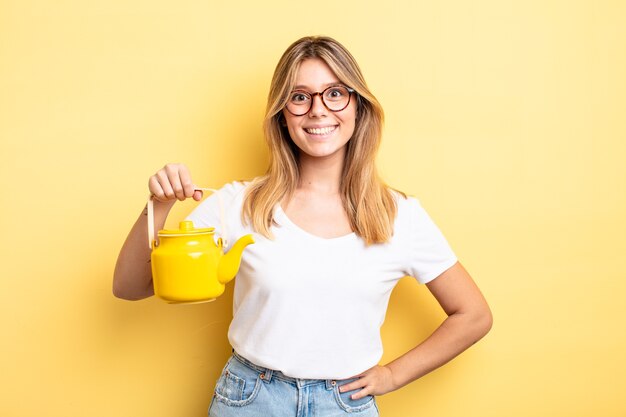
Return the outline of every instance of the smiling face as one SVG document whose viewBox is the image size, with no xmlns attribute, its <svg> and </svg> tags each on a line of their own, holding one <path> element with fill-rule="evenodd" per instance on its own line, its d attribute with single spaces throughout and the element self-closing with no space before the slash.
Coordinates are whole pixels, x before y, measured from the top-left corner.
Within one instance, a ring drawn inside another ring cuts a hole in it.
<svg viewBox="0 0 626 417">
<path fill-rule="evenodd" d="M 338 156 L 336 157 L 344 158 L 346 145 L 354 133 L 356 114 L 356 100 L 352 97 L 347 107 L 339 112 L 330 111 L 324 104 L 320 95 L 314 95 L 310 112 L 301 116 L 295 116 L 285 109 L 283 111 L 290 137 L 301 151 L 300 157 L 307 156 L 317 158 Z M 342 85 L 338 78 L 324 61 L 318 58 L 311 58 L 302 61 L 297 74 L 294 90 L 301 90 L 311 93 L 321 92 L 333 85 Z"/>
</svg>

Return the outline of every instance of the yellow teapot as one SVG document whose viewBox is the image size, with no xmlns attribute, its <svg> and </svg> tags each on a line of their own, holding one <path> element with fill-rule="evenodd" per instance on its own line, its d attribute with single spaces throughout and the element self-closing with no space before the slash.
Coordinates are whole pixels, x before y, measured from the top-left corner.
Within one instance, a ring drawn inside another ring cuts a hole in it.
<svg viewBox="0 0 626 417">
<path fill-rule="evenodd" d="M 158 240 L 154 239 L 154 223 L 152 198 L 148 202 L 148 225 L 150 246 L 152 250 L 151 257 L 151 265 L 155 295 L 169 303 L 198 303 L 212 301 L 224 292 L 226 284 L 234 278 L 239 268 L 243 251 L 247 245 L 254 243 L 253 236 L 249 234 L 242 237 L 224 254 L 226 242 L 223 238 L 214 239 L 214 228 L 195 228 L 191 221 L 181 221 L 178 230 L 162 230 L 157 233 Z M 218 199 L 222 224 L 222 231 L 226 234 L 222 202 L 218 192 Z M 203 188 L 203 190 L 215 191 L 216 190 Z"/>
</svg>

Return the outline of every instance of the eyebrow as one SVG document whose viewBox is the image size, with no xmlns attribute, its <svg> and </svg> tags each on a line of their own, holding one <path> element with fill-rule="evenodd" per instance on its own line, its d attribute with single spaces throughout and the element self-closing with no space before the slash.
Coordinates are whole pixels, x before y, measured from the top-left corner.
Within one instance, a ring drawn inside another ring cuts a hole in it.
<svg viewBox="0 0 626 417">
<path fill-rule="evenodd" d="M 335 81 L 323 85 L 323 86 L 322 90 L 331 86 L 342 85 L 344 84 L 339 81 Z M 310 89 L 305 85 L 296 85 L 295 87 L 294 85 L 294 90 L 303 90 L 310 91 Z"/>
</svg>

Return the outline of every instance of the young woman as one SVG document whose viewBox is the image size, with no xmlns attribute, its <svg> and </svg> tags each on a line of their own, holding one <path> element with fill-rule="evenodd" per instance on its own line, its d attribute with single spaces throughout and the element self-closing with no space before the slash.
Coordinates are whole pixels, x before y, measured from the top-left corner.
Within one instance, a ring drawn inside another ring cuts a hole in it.
<svg viewBox="0 0 626 417">
<path fill-rule="evenodd" d="M 209 416 L 341 416 L 351 412 L 361 416 L 378 416 L 374 397 L 400 388 L 451 360 L 486 334 L 493 320 L 485 299 L 418 201 L 386 186 L 377 175 L 374 160 L 380 142 L 383 119 L 382 108 L 367 87 L 356 61 L 342 45 L 328 37 L 305 37 L 292 44 L 279 61 L 270 88 L 264 129 L 270 152 L 270 164 L 266 174 L 249 182 L 227 184 L 218 192 L 225 206 L 229 242 L 247 233 L 256 232 L 256 243 L 246 248 L 235 284 L 233 317 L 228 336 L 234 352 L 217 383 Z M 384 365 L 378 363 L 382 355 L 380 332 L 391 291 L 399 279 L 408 274 L 427 286 L 448 316 L 432 335 L 404 355 Z M 135 300 L 153 295 L 145 217 L 141 215 L 129 234 L 116 265 L 113 287 L 115 296 Z M 149 179 L 149 190 L 154 195 L 155 227 L 161 230 L 174 201 L 203 196 L 195 188 L 189 171 L 183 164 L 168 164 Z M 217 195 L 211 195 L 189 217 L 196 227 L 214 226 L 218 235 L 222 233 Z"/>
</svg>

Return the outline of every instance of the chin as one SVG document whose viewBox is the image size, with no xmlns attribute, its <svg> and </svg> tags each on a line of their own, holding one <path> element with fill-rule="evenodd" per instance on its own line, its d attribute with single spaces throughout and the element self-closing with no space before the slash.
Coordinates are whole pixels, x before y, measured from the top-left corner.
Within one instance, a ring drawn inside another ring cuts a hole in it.
<svg viewBox="0 0 626 417">
<path fill-rule="evenodd" d="M 345 146 L 338 148 L 324 148 L 326 149 L 315 148 L 311 149 L 311 148 L 300 149 L 301 153 L 305 154 L 310 157 L 317 158 L 325 158 L 333 156 L 344 152 Z"/>
</svg>

